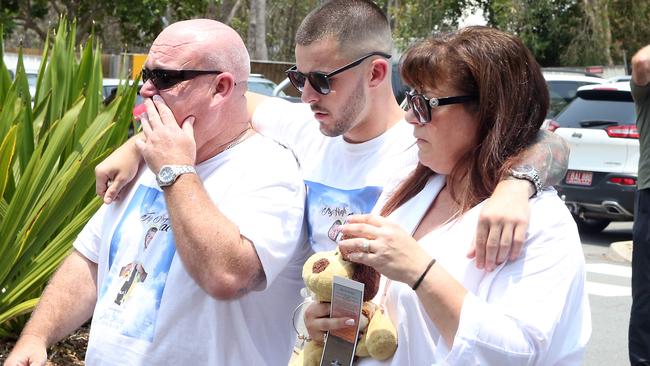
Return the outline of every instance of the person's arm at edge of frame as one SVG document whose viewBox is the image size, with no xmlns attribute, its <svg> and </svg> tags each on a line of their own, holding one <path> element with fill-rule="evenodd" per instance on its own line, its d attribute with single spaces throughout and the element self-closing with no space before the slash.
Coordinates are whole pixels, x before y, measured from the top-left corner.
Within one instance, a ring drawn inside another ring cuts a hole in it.
<svg viewBox="0 0 650 366">
<path fill-rule="evenodd" d="M 109 204 L 113 201 L 119 198 L 119 193 L 128 183 L 134 179 L 143 160 L 135 144 L 135 139 L 144 137 L 141 132 L 128 140 L 97 165 L 95 169 L 96 185 L 96 194 L 103 198 L 104 203 Z M 250 91 L 246 93 L 248 114 L 251 121 L 255 110 L 259 105 L 270 97 Z"/>
<path fill-rule="evenodd" d="M 491 197 L 485 204 L 480 213 L 474 245 L 468 254 L 469 258 L 476 258 L 476 264 L 478 268 L 486 268 L 489 272 L 508 259 L 515 260 L 520 254 L 525 238 L 529 217 L 529 210 L 528 199 L 535 194 L 535 188 L 531 182 L 506 176 L 497 186 Z M 543 186 L 548 187 L 559 183 L 566 173 L 568 165 L 569 149 L 568 144 L 560 137 L 548 131 L 540 130 L 533 144 L 520 154 L 514 166 L 525 165 L 532 165 L 537 171 Z"/>
<path fill-rule="evenodd" d="M 47 359 L 47 348 L 74 331 L 90 318 L 94 310 L 97 297 L 97 264 L 84 257 L 79 251 L 73 250 L 59 267 L 46 287 L 29 321 L 24 328 L 19 339 L 5 362 L 5 366 L 26 365 L 44 365 Z"/>
<path fill-rule="evenodd" d="M 650 81 L 650 45 L 647 45 L 639 50 L 632 58 L 631 62 L 632 66 L 632 81 L 638 86 L 646 86 Z"/>
</svg>

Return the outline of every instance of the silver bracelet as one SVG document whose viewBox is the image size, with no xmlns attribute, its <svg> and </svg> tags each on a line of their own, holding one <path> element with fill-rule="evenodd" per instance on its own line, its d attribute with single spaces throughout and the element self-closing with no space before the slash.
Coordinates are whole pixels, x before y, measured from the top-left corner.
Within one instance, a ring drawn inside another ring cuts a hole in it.
<svg viewBox="0 0 650 366">
<path fill-rule="evenodd" d="M 295 321 L 296 315 L 298 314 L 298 310 L 302 308 L 305 305 L 309 303 L 313 302 L 313 300 L 309 299 L 307 300 L 306 300 L 300 304 L 293 310 L 292 315 L 292 326 L 299 340 L 308 342 L 312 340 L 311 339 L 308 334 L 306 335 L 300 333 L 297 328 Z"/>
</svg>

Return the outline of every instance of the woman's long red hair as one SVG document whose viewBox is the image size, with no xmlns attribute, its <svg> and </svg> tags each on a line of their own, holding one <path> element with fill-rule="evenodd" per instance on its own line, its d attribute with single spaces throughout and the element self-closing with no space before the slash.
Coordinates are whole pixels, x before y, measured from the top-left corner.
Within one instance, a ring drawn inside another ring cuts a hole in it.
<svg viewBox="0 0 650 366">
<path fill-rule="evenodd" d="M 462 157 L 447 178 L 453 199 L 459 204 L 461 214 L 490 196 L 506 171 L 511 167 L 513 158 L 534 140 L 546 115 L 549 103 L 548 89 L 538 64 L 530 52 L 516 36 L 488 27 L 477 26 L 464 28 L 452 33 L 430 38 L 410 48 L 403 56 L 401 62 L 401 75 L 406 83 L 419 91 L 434 89 L 440 86 L 451 87 L 461 95 L 475 95 L 479 97 L 477 102 L 464 104 L 469 111 L 476 114 L 478 123 L 477 143 L 474 148 Z M 381 215 L 387 215 L 420 192 L 434 172 L 419 163 L 416 168 L 396 190 L 391 196 L 381 211 Z"/>
</svg>

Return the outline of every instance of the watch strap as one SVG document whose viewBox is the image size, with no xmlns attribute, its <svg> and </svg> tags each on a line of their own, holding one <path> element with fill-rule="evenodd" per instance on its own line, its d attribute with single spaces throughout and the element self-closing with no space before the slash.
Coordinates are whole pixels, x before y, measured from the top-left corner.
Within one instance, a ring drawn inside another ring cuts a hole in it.
<svg viewBox="0 0 650 366">
<path fill-rule="evenodd" d="M 517 179 L 523 179 L 529 181 L 534 187 L 535 191 L 531 198 L 535 197 L 543 190 L 543 186 L 539 175 L 535 169 L 531 167 L 529 170 L 522 172 L 512 168 L 509 172 L 510 176 Z"/>
<path fill-rule="evenodd" d="M 156 181 L 160 187 L 164 187 L 172 185 L 178 178 L 180 176 L 184 174 L 197 174 L 194 166 L 190 165 L 163 165 L 160 170 L 159 174 L 156 177 Z M 171 169 L 173 173 L 172 179 L 168 182 L 163 181 L 160 176 L 160 172 L 164 169 L 166 170 Z"/>
</svg>

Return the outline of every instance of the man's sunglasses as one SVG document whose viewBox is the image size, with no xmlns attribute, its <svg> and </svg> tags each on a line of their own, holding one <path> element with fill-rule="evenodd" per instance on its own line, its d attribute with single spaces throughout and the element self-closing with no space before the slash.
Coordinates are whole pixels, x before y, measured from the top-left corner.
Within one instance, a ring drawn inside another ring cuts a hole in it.
<svg viewBox="0 0 650 366">
<path fill-rule="evenodd" d="M 155 87 L 159 90 L 169 89 L 180 82 L 192 79 L 200 75 L 211 74 L 218 74 L 222 73 L 221 71 L 211 70 L 173 70 L 153 69 L 143 68 L 142 73 L 142 77 L 143 83 L 151 80 Z"/>
<path fill-rule="evenodd" d="M 411 91 L 406 93 L 406 98 L 410 109 L 412 109 L 420 124 L 425 124 L 430 123 L 432 108 L 446 105 L 462 103 L 476 100 L 477 96 L 470 95 L 438 98 L 432 97 L 433 98 L 428 98 L 422 94 Z"/>
<path fill-rule="evenodd" d="M 325 95 L 329 94 L 331 91 L 330 78 L 342 72 L 352 68 L 362 63 L 366 59 L 373 56 L 380 56 L 388 59 L 392 56 L 383 52 L 372 52 L 348 64 L 329 73 L 325 73 L 316 71 L 305 74 L 298 71 L 295 65 L 285 72 L 294 87 L 301 92 L 303 91 L 306 79 L 307 79 L 313 89 L 320 94 Z"/>
</svg>

